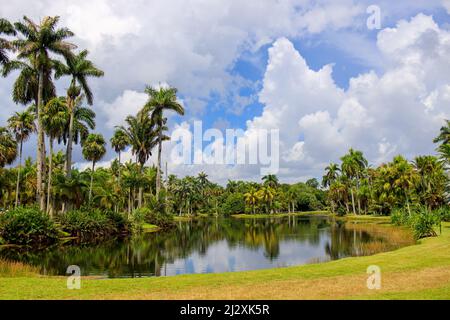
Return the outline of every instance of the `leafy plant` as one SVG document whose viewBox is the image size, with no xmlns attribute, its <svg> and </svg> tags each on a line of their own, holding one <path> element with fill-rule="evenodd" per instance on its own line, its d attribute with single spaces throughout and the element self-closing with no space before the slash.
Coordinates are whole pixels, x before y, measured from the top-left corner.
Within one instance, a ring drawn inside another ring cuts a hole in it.
<svg viewBox="0 0 450 320">
<path fill-rule="evenodd" d="M 56 227 L 52 220 L 45 214 L 36 208 L 23 208 L 19 207 L 0 215 L 0 236 L 4 242 L 11 244 L 35 246 L 39 246 L 51 244 L 57 241 L 58 237 L 58 232 Z"/>
</svg>

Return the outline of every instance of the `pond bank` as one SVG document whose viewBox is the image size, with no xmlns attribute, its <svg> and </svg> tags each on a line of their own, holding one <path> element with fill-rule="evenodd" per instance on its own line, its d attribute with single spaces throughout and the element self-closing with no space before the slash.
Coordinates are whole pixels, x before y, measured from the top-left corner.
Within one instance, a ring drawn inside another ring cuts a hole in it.
<svg viewBox="0 0 450 320">
<path fill-rule="evenodd" d="M 443 223 L 442 235 L 421 240 L 418 244 L 371 256 L 346 258 L 330 262 L 291 267 L 251 271 L 213 274 L 198 274 L 167 277 L 128 279 L 115 279 L 99 280 L 83 278 L 81 290 L 67 290 L 65 277 L 45 277 L 34 273 L 30 274 L 30 268 L 21 274 L 19 264 L 14 265 L 16 277 L 4 273 L 0 279 L 0 299 L 274 299 L 348 299 L 383 299 L 388 298 L 411 299 L 450 299 L 450 223 Z M 367 275 L 366 270 L 369 265 L 378 265 L 382 270 L 382 288 L 378 290 L 369 290 L 366 286 Z"/>
</svg>

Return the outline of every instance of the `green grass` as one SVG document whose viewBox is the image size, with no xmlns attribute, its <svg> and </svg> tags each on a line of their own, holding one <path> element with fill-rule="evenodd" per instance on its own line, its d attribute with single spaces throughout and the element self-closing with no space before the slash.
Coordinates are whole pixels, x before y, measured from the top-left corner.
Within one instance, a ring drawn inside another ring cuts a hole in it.
<svg viewBox="0 0 450 320">
<path fill-rule="evenodd" d="M 0 299 L 312 299 L 450 299 L 450 223 L 444 223 L 441 236 L 421 240 L 418 244 L 371 256 L 347 258 L 330 262 L 292 267 L 253 271 L 215 274 L 187 275 L 168 277 L 136 279 L 95 279 L 83 278 L 81 290 L 67 290 L 65 277 L 24 276 L 19 272 L 17 277 L 0 277 Z M 367 275 L 366 270 L 369 265 L 376 265 L 381 268 L 382 278 L 382 288 L 378 290 L 369 290 L 366 286 Z"/>
</svg>

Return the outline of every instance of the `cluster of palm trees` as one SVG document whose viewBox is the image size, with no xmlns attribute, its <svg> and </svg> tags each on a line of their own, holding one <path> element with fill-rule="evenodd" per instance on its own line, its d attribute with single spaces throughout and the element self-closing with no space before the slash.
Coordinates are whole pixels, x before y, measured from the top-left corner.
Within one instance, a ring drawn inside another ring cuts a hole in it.
<svg viewBox="0 0 450 320">
<path fill-rule="evenodd" d="M 344 214 L 349 213 L 360 214 L 365 213 L 390 214 L 394 208 L 405 208 L 411 213 L 411 206 L 425 206 L 429 211 L 448 203 L 448 176 L 449 154 L 448 149 L 450 126 L 448 121 L 446 126 L 442 127 L 440 136 L 434 142 L 442 142 L 438 149 L 440 156 L 418 156 L 411 163 L 399 154 L 391 162 L 385 163 L 376 168 L 370 167 L 362 152 L 350 149 L 348 153 L 341 158 L 341 165 L 333 163 L 326 167 L 322 182 L 323 187 L 328 188 L 328 201 L 332 211 Z"/>
<path fill-rule="evenodd" d="M 4 19 L 0 19 L 0 63 L 2 76 L 7 77 L 14 71 L 19 71 L 13 87 L 12 98 L 15 103 L 30 106 L 23 111 L 15 113 L 8 121 L 7 127 L 0 127 L 0 169 L 20 158 L 17 173 L 14 206 L 27 203 L 21 203 L 22 146 L 32 134 L 37 133 L 37 151 L 35 169 L 36 183 L 34 184 L 37 203 L 42 211 L 46 211 L 51 215 L 54 210 L 56 192 L 53 188 L 54 184 L 70 186 L 75 190 L 71 196 L 66 188 L 59 188 L 62 201 L 60 208 L 62 212 L 75 203 L 77 207 L 86 200 L 81 196 L 85 187 L 84 174 L 72 168 L 73 144 L 81 144 L 83 157 L 92 163 L 87 203 L 94 201 L 95 164 L 101 160 L 106 152 L 106 142 L 103 135 L 91 132 L 95 127 L 95 112 L 83 104 L 92 105 L 94 100 L 93 93 L 87 80 L 92 77 L 101 77 L 105 74 L 88 59 L 88 50 L 76 51 L 77 46 L 67 40 L 74 35 L 68 28 L 58 28 L 59 17 L 46 17 L 37 23 L 25 16 L 22 20 L 13 24 Z M 127 117 L 125 126 L 118 127 L 111 140 L 112 147 L 119 154 L 117 183 L 121 183 L 121 172 L 124 171 L 124 181 L 129 183 L 126 177 L 135 176 L 132 163 L 125 170 L 120 162 L 120 153 L 130 146 L 138 165 L 138 182 L 145 180 L 144 165 L 151 155 L 154 148 L 158 147 L 158 158 L 156 172 L 156 196 L 161 191 L 161 163 L 162 143 L 169 138 L 165 135 L 167 119 L 164 115 L 167 110 L 172 110 L 182 115 L 185 111 L 178 101 L 175 88 L 158 88 L 146 87 L 149 99 L 137 115 Z M 62 157 L 59 153 L 55 155 L 53 150 L 55 141 L 65 145 L 64 163 L 62 169 L 55 165 L 55 157 Z M 54 81 L 67 76 L 70 82 L 64 96 L 57 96 Z M 138 207 L 142 206 L 144 185 L 139 187 Z M 10 61 L 8 52 L 16 52 L 16 59 Z M 129 204 L 129 211 L 136 206 Z"/>
</svg>

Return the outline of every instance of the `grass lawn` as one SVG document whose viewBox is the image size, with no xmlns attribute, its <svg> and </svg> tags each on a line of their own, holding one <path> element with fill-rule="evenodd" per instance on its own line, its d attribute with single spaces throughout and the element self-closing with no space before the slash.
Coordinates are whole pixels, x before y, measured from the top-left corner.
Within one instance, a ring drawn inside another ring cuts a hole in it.
<svg viewBox="0 0 450 320">
<path fill-rule="evenodd" d="M 330 262 L 293 267 L 254 271 L 215 274 L 185 275 L 166 277 L 138 279 L 105 279 L 83 278 L 80 291 L 66 289 L 66 277 L 46 277 L 37 275 L 28 267 L 17 264 L 0 263 L 0 299 L 450 299 L 450 223 L 443 223 L 441 236 L 421 240 L 418 244 L 392 251 L 364 257 L 353 257 Z M 381 268 L 382 286 L 380 290 L 370 290 L 366 287 L 367 275 L 366 270 L 369 265 L 376 265 Z"/>
</svg>

